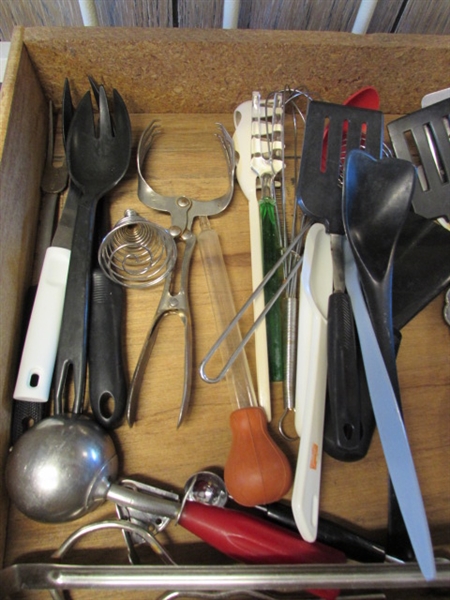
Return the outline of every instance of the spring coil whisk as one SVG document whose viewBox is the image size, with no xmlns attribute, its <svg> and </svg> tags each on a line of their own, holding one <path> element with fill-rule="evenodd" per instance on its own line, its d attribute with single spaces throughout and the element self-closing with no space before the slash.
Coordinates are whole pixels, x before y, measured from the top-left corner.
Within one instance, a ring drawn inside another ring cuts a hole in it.
<svg viewBox="0 0 450 600">
<path fill-rule="evenodd" d="M 173 269 L 177 255 L 176 243 L 168 231 L 138 215 L 134 210 L 128 209 L 124 216 L 104 238 L 99 249 L 98 258 L 101 268 L 110 279 L 128 288 L 141 288 L 154 286 L 163 281 Z"/>
</svg>

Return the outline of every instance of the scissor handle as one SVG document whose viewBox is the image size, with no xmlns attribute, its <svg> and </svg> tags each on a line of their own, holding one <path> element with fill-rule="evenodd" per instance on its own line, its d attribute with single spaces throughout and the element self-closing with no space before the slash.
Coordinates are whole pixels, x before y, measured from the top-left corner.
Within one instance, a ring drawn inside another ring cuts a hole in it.
<svg viewBox="0 0 450 600">
<path fill-rule="evenodd" d="M 127 419 L 130 426 L 134 423 L 136 414 L 138 397 L 145 372 L 156 340 L 159 327 L 164 317 L 177 314 L 181 319 L 184 326 L 184 377 L 181 404 L 177 426 L 178 427 L 187 413 L 190 400 L 193 361 L 192 322 L 188 294 L 189 267 L 196 242 L 196 236 L 188 230 L 183 236 L 182 240 L 185 244 L 185 250 L 183 256 L 181 268 L 180 287 L 179 291 L 174 295 L 170 291 L 173 279 L 173 274 L 166 278 L 162 295 L 152 323 L 146 338 L 130 385 L 127 402 Z"/>
</svg>

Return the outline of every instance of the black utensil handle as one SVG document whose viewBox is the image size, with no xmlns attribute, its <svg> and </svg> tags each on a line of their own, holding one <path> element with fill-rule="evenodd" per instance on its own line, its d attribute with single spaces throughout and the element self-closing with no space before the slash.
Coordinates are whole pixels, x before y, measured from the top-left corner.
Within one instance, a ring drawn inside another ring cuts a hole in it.
<svg viewBox="0 0 450 600">
<path fill-rule="evenodd" d="M 33 425 L 39 422 L 49 414 L 49 402 L 34 402 L 15 400 L 13 400 L 10 439 L 11 446 Z M 23 321 L 25 325 L 21 333 L 21 346 L 23 349 L 28 324 L 30 320 L 32 310 L 37 290 L 37 285 L 32 285 L 28 290 L 25 299 Z"/>
<path fill-rule="evenodd" d="M 34 402 L 14 400 L 12 410 L 12 417 L 10 441 L 12 447 L 21 436 L 33 426 L 38 423 L 49 415 L 49 402 Z"/>
<path fill-rule="evenodd" d="M 98 266 L 92 273 L 92 288 L 89 331 L 89 391 L 91 408 L 97 421 L 104 427 L 110 429 L 117 427 L 121 424 L 125 413 L 127 398 L 127 388 L 122 349 L 123 340 L 122 331 L 124 292 L 122 287 L 108 278 Z"/>
<path fill-rule="evenodd" d="M 73 236 L 72 248 L 58 349 L 55 368 L 55 412 L 59 414 L 65 411 L 64 405 L 64 396 L 70 371 L 72 371 L 74 391 L 74 402 L 72 411 L 80 414 L 83 408 L 86 383 L 87 355 L 87 340 L 89 317 L 89 304 L 91 281 L 91 262 L 96 206 L 97 202 L 82 195 L 79 201 Z"/>
<path fill-rule="evenodd" d="M 320 516 L 319 518 L 317 541 L 340 550 L 346 554 L 347 558 L 361 562 L 367 562 L 371 563 L 384 562 L 386 554 L 383 548 L 379 545 L 357 534 L 345 527 Z M 277 502 L 270 504 L 257 507 L 267 518 L 298 533 L 292 511 L 290 506 L 281 502 Z"/>
<path fill-rule="evenodd" d="M 361 411 L 360 407 L 355 329 L 350 298 L 345 292 L 335 292 L 329 297 L 328 312 L 328 326 L 327 330 L 328 346 L 327 350 L 328 356 L 328 394 L 325 418 L 325 434 L 327 441 L 328 451 L 333 452 L 336 448 L 336 454 L 351 453 L 359 449 Z"/>
</svg>

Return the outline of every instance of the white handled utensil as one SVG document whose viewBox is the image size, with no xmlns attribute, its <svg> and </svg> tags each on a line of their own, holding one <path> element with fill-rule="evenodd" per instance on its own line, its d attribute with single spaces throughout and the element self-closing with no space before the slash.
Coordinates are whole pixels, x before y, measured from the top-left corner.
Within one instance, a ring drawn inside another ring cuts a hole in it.
<svg viewBox="0 0 450 600">
<path fill-rule="evenodd" d="M 59 337 L 66 290 L 66 286 L 71 253 L 71 246 L 74 222 L 76 213 L 77 199 L 75 195 L 69 193 L 60 221 L 51 245 L 46 252 L 23 350 L 13 398 L 17 400 L 41 402 L 46 402 L 49 397 Z"/>
<path fill-rule="evenodd" d="M 251 169 L 252 108 L 252 101 L 246 101 L 238 106 L 234 113 L 235 132 L 233 136 L 233 140 L 237 154 L 236 175 L 240 186 L 249 203 L 249 217 L 252 275 L 252 285 L 254 291 L 263 279 L 262 242 L 259 207 L 256 189 L 257 174 Z M 264 408 L 268 421 L 271 420 L 269 361 L 268 357 L 266 323 L 262 320 L 255 332 L 256 372 L 258 402 L 260 406 Z M 264 294 L 260 294 L 253 300 L 254 320 L 264 311 L 265 301 Z"/>
<path fill-rule="evenodd" d="M 318 522 L 323 436 L 327 375 L 327 320 L 328 300 L 332 290 L 332 276 L 333 270 L 329 235 L 322 224 L 315 223 L 311 228 L 306 239 L 301 278 L 297 357 L 296 416 L 295 421 L 297 433 L 301 437 L 292 497 L 292 508 L 296 524 L 303 538 L 309 542 L 316 540 Z"/>
</svg>

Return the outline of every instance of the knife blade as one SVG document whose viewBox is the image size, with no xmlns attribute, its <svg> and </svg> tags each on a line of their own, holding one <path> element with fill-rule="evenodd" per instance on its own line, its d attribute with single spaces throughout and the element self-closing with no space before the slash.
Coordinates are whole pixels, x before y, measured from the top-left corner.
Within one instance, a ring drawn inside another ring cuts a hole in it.
<svg viewBox="0 0 450 600">
<path fill-rule="evenodd" d="M 436 568 L 428 523 L 420 488 L 405 428 L 394 390 L 374 332 L 359 282 L 357 269 L 349 243 L 346 239 L 344 244 L 345 274 L 347 287 L 352 303 L 356 325 L 360 341 L 366 375 L 376 422 L 388 469 L 406 527 L 420 568 L 426 580 L 433 580 L 436 575 Z"/>
</svg>

